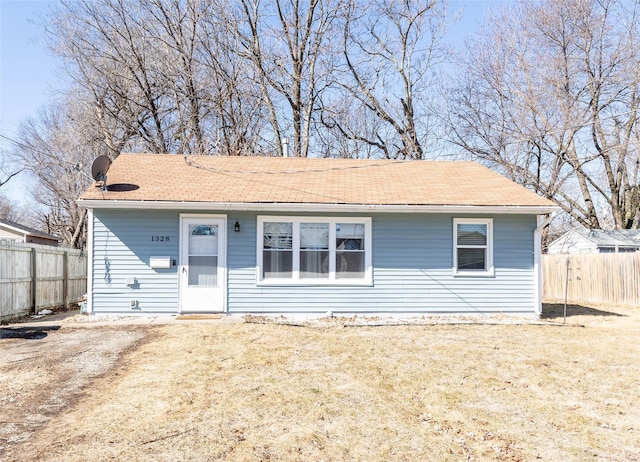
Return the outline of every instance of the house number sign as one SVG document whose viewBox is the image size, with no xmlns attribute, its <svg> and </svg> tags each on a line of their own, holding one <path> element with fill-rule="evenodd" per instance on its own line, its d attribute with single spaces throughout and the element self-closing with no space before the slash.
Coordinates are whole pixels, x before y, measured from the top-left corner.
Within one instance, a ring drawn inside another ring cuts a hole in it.
<svg viewBox="0 0 640 462">
<path fill-rule="evenodd" d="M 151 241 L 154 242 L 169 242 L 170 240 L 170 236 L 164 236 L 156 235 L 152 235 L 151 237 Z"/>
</svg>

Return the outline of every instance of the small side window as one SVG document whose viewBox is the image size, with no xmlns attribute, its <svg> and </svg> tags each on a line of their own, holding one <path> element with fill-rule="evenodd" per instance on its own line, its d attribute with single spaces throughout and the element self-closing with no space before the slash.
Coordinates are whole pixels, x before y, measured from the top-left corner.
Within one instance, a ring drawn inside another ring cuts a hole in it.
<svg viewBox="0 0 640 462">
<path fill-rule="evenodd" d="M 490 276 L 494 275 L 493 260 L 492 219 L 454 219 L 454 274 L 459 275 L 475 275 Z"/>
</svg>

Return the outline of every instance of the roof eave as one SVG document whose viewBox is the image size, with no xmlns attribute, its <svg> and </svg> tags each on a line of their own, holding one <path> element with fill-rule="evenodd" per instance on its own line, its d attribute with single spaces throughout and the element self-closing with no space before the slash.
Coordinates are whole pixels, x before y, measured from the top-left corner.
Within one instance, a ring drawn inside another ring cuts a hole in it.
<svg viewBox="0 0 640 462">
<path fill-rule="evenodd" d="M 56 236 L 48 235 L 41 233 L 32 231 L 4 223 L 0 223 L 0 227 L 16 233 L 24 237 L 34 237 L 58 241 L 59 240 Z"/>
<path fill-rule="evenodd" d="M 28 235 L 30 234 L 26 231 L 22 229 L 9 225 L 2 223 L 1 225 L 0 223 L 0 228 L 4 228 L 10 231 L 14 232 L 18 234 L 24 235 Z"/>
<path fill-rule="evenodd" d="M 88 209 L 142 209 L 155 210 L 170 209 L 196 211 L 215 210 L 281 212 L 307 212 L 311 210 L 315 212 L 362 212 L 366 211 L 379 212 L 408 213 L 489 213 L 512 214 L 530 214 L 541 215 L 560 211 L 559 207 L 555 206 L 533 205 L 506 205 L 502 206 L 488 205 L 416 205 L 394 204 L 339 204 L 317 203 L 256 203 L 166 201 L 78 199 L 78 204 Z"/>
</svg>

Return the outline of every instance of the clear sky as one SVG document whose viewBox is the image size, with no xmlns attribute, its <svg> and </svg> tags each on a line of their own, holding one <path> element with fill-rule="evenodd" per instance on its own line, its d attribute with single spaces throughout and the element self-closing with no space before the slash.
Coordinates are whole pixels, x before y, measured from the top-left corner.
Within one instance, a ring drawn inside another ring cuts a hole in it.
<svg viewBox="0 0 640 462">
<path fill-rule="evenodd" d="M 56 1 L 34 0 L 0 0 L 0 135 L 14 139 L 20 122 L 26 118 L 35 115 L 40 107 L 44 105 L 53 95 L 53 89 L 59 84 L 56 71 L 57 62 L 50 54 L 44 42 L 42 31 L 38 25 L 39 18 L 49 10 Z M 18 202 L 23 202 L 25 198 L 25 190 L 28 186 L 28 180 L 23 174 L 6 184 L 0 191 Z M 4 151 L 11 149 L 11 143 L 0 137 L 0 165 L 9 170 L 11 165 L 3 159 Z"/>
<path fill-rule="evenodd" d="M 0 0 L 0 122 L 3 131 L 13 132 L 21 119 L 33 114 L 40 104 L 50 97 L 50 85 L 54 83 L 54 72 L 55 63 L 48 51 L 42 37 L 42 32 L 36 24 L 38 17 L 46 12 L 49 7 L 56 3 L 51 1 Z"/>
<path fill-rule="evenodd" d="M 56 4 L 58 0 L 0 0 L 0 135 L 15 139 L 18 126 L 25 119 L 36 115 L 39 109 L 54 97 L 55 90 L 63 87 L 64 83 L 58 68 L 59 62 L 50 54 L 43 37 L 43 32 L 39 24 L 42 17 Z M 450 6 L 452 11 L 463 10 L 462 20 L 450 29 L 453 39 L 461 39 L 466 35 L 473 32 L 482 21 L 490 8 L 504 4 L 510 0 L 452 0 Z M 25 192 L 29 187 L 29 182 L 25 175 L 21 175 L 1 188 L 0 192 L 21 203 L 27 198 Z M 0 167 L 10 168 L 8 161 L 3 162 L 4 152 L 11 148 L 11 143 L 0 136 Z"/>
</svg>

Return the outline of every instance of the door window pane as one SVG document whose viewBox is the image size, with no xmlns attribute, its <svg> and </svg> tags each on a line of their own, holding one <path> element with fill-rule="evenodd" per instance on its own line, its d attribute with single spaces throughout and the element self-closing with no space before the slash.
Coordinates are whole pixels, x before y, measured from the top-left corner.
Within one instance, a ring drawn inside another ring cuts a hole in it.
<svg viewBox="0 0 640 462">
<path fill-rule="evenodd" d="M 217 255 L 218 251 L 218 238 L 217 225 L 189 225 L 189 250 L 188 248 L 189 255 Z"/>
<path fill-rule="evenodd" d="M 204 286 L 217 287 L 217 263 L 218 259 L 217 256 L 189 256 L 188 286 Z"/>
<path fill-rule="evenodd" d="M 193 224 L 189 226 L 188 257 L 189 266 L 188 271 L 188 286 L 206 286 L 215 287 L 218 283 L 217 279 L 218 265 L 218 226 L 205 224 Z"/>
</svg>

